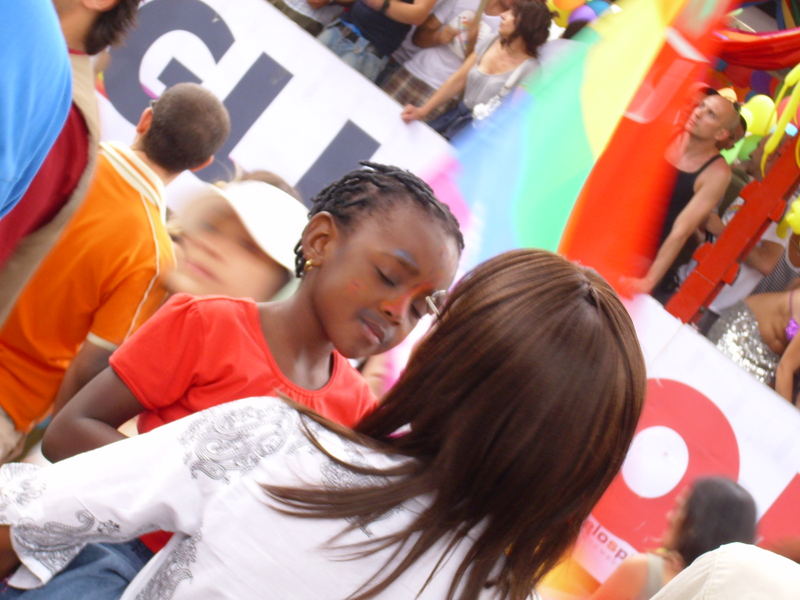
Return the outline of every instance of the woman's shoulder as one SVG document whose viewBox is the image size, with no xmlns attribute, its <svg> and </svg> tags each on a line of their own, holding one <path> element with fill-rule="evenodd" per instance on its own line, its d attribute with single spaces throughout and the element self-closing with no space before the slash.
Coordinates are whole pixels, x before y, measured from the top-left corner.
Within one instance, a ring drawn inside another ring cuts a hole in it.
<svg viewBox="0 0 800 600">
<path fill-rule="evenodd" d="M 475 52 L 477 57 L 482 57 L 495 42 L 499 42 L 499 35 L 490 35 L 481 40 L 479 40 L 475 47 Z"/>
<path fill-rule="evenodd" d="M 259 396 L 240 399 L 214 406 L 194 414 L 189 425 L 189 429 L 202 429 L 207 426 L 220 431 L 224 429 L 227 433 L 256 434 L 266 429 L 283 428 L 298 420 L 298 414 L 295 408 L 284 402 L 281 398 L 268 396 Z"/>
<path fill-rule="evenodd" d="M 624 564 L 627 570 L 632 571 L 646 570 L 649 565 L 663 562 L 663 558 L 660 554 L 653 552 L 642 552 L 626 558 L 621 565 L 621 568 Z"/>
</svg>

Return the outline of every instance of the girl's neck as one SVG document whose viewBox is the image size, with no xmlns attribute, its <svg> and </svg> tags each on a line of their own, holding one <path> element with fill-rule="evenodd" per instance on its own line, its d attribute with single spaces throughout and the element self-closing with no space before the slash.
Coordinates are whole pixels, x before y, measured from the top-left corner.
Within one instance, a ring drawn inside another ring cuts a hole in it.
<svg viewBox="0 0 800 600">
<path fill-rule="evenodd" d="M 692 136 L 687 132 L 681 132 L 668 149 L 667 160 L 677 168 L 686 171 L 694 171 L 703 162 L 718 153 L 718 151 L 713 144 L 709 144 Z"/>
<path fill-rule="evenodd" d="M 329 381 L 332 370 L 332 353 L 334 349 L 313 310 L 307 286 L 302 285 L 292 297 L 284 301 L 259 304 L 262 331 L 272 354 L 282 373 L 294 383 L 307 389 L 319 389 Z"/>
<path fill-rule="evenodd" d="M 527 47 L 521 37 L 517 37 L 505 46 L 506 51 L 509 56 L 516 61 L 521 62 L 532 57 L 527 51 Z"/>
</svg>

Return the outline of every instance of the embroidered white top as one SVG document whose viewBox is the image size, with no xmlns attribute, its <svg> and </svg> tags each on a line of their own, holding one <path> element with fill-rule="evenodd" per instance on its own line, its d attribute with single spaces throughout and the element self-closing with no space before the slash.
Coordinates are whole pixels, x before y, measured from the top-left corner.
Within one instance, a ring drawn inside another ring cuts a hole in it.
<svg viewBox="0 0 800 600">
<path fill-rule="evenodd" d="M 148 530 L 164 529 L 177 534 L 144 568 L 126 590 L 122 600 L 167 599 L 310 599 L 345 597 L 365 583 L 389 558 L 387 550 L 347 561 L 345 551 L 325 545 L 348 524 L 343 520 L 304 519 L 280 514 L 259 484 L 346 486 L 367 484 L 377 479 L 356 474 L 326 457 L 305 437 L 302 421 L 332 454 L 352 464 L 388 467 L 408 458 L 389 457 L 343 439 L 275 398 L 251 398 L 221 405 L 134 437 L 44 468 L 21 464 L 4 465 L 0 470 L 0 523 L 12 524 L 12 542 L 23 564 L 12 577 L 11 584 L 23 588 L 38 587 L 60 570 L 89 542 L 128 540 Z M 442 543 L 416 562 L 380 598 L 443 599 L 465 550 L 463 543 L 447 558 L 422 594 L 417 596 L 444 548 Z M 427 503 L 418 497 L 367 526 L 343 536 L 341 543 L 362 542 L 404 527 Z"/>
</svg>

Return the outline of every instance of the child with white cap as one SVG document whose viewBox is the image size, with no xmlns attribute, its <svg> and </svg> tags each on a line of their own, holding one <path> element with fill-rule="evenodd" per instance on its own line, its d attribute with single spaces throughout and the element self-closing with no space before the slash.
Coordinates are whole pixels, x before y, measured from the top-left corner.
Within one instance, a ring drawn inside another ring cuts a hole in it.
<svg viewBox="0 0 800 600">
<path fill-rule="evenodd" d="M 300 237 L 307 222 L 307 209 L 297 200 L 281 189 L 260 181 L 237 181 L 220 188 L 209 185 L 207 193 L 201 195 L 179 212 L 175 221 L 179 233 L 176 240 L 178 265 L 165 277 L 165 285 L 173 292 L 182 292 L 198 295 L 221 294 L 236 297 L 247 297 L 259 301 L 272 300 L 281 290 L 294 290 L 294 246 Z"/>
</svg>

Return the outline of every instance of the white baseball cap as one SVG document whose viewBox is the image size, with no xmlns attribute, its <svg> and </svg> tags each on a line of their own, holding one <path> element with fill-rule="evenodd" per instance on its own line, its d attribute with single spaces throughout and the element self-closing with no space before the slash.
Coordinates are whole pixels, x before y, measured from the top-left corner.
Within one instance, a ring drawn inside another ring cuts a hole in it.
<svg viewBox="0 0 800 600">
<path fill-rule="evenodd" d="M 308 220 L 308 209 L 299 201 L 279 188 L 261 181 L 248 180 L 232 182 L 216 190 L 231 206 L 252 238 L 263 251 L 279 264 L 288 270 L 294 277 L 295 267 L 294 247 L 300 239 Z"/>
</svg>

